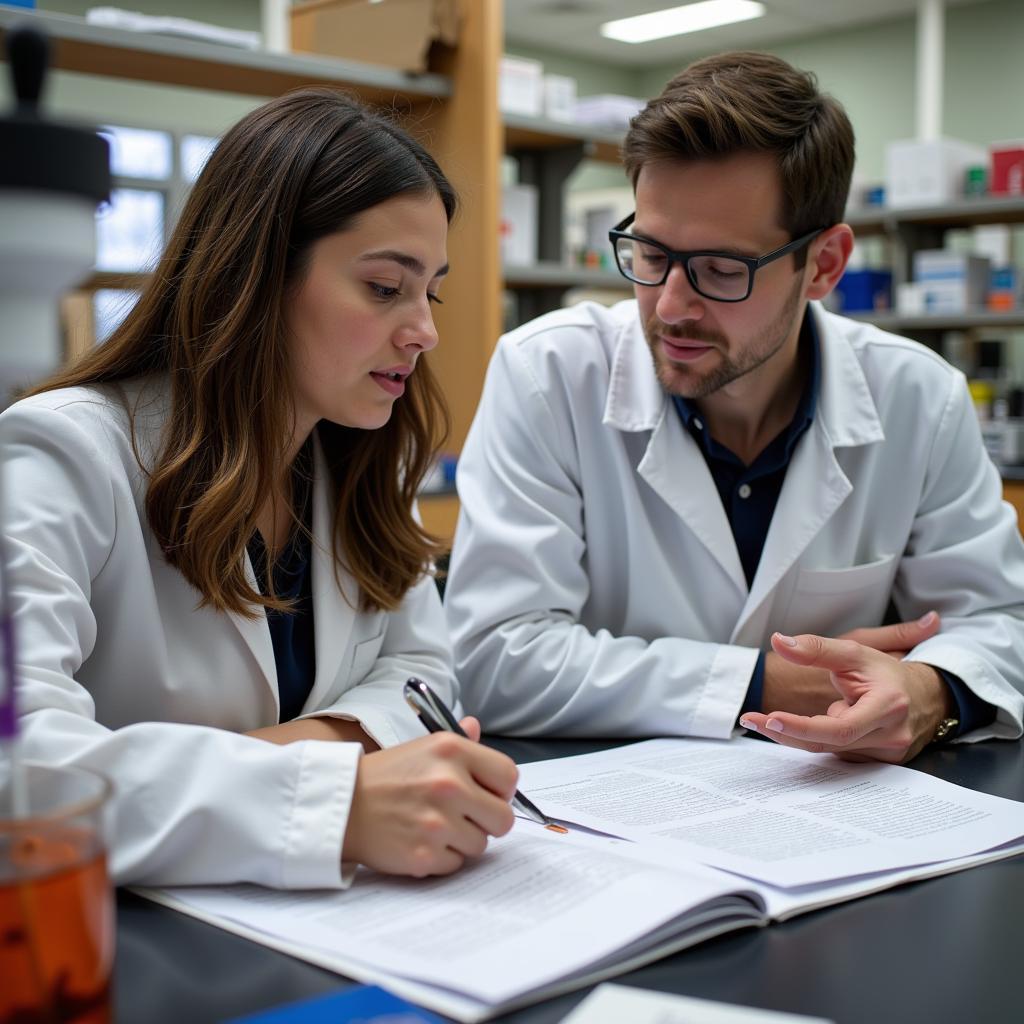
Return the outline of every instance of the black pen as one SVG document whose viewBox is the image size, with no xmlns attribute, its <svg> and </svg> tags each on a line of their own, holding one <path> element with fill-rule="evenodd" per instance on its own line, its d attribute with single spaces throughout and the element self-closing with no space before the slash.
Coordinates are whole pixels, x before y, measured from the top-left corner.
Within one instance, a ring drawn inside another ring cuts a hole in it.
<svg viewBox="0 0 1024 1024">
<path fill-rule="evenodd" d="M 448 731 L 469 738 L 449 709 L 425 682 L 415 677 L 410 677 L 404 685 L 403 692 L 405 699 L 429 732 Z M 568 831 L 543 813 L 517 789 L 511 801 L 511 806 L 536 823 L 560 832 Z"/>
</svg>

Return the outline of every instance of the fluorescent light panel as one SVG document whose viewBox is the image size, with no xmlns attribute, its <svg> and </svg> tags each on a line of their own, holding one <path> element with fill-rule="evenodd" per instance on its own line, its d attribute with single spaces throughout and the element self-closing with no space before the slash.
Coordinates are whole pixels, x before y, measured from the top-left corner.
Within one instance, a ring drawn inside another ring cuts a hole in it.
<svg viewBox="0 0 1024 1024">
<path fill-rule="evenodd" d="M 600 27 L 602 36 L 620 41 L 636 44 L 756 18 L 765 14 L 764 4 L 751 0 L 704 0 L 695 3 L 608 22 Z"/>
</svg>

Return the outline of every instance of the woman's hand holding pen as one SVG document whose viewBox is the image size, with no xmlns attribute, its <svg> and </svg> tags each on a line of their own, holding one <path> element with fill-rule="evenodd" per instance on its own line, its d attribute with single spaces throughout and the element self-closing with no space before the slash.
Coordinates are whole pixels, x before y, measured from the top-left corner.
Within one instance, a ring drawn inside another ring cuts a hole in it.
<svg viewBox="0 0 1024 1024">
<path fill-rule="evenodd" d="M 514 761 L 501 753 L 479 745 L 480 724 L 472 717 L 460 721 L 469 738 L 442 731 L 361 758 L 343 848 L 343 860 L 357 862 L 386 873 L 422 876 L 451 873 L 461 867 L 466 858 L 482 855 L 489 836 L 503 836 L 513 826 L 514 816 L 509 802 L 515 791 L 518 774 Z"/>
</svg>

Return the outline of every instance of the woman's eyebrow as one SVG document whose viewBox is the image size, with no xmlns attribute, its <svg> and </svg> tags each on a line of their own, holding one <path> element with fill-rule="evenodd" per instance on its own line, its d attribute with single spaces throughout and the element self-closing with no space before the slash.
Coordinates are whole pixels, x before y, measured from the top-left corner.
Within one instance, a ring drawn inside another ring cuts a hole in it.
<svg viewBox="0 0 1024 1024">
<path fill-rule="evenodd" d="M 361 262 L 380 260 L 389 260 L 395 262 L 419 276 L 423 276 L 426 272 L 426 267 L 418 258 L 398 250 L 380 250 L 367 253 L 360 257 Z M 438 277 L 446 275 L 450 269 L 448 263 L 443 266 L 431 276 Z"/>
</svg>

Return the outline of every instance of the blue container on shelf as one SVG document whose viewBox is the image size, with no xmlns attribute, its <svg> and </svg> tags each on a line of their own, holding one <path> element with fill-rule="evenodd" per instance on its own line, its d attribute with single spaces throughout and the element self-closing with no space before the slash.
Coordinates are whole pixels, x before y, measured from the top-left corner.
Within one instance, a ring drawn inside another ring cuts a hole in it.
<svg viewBox="0 0 1024 1024">
<path fill-rule="evenodd" d="M 836 286 L 836 291 L 840 301 L 840 311 L 844 313 L 871 312 L 892 309 L 892 272 L 884 270 L 858 269 L 846 271 Z"/>
</svg>

